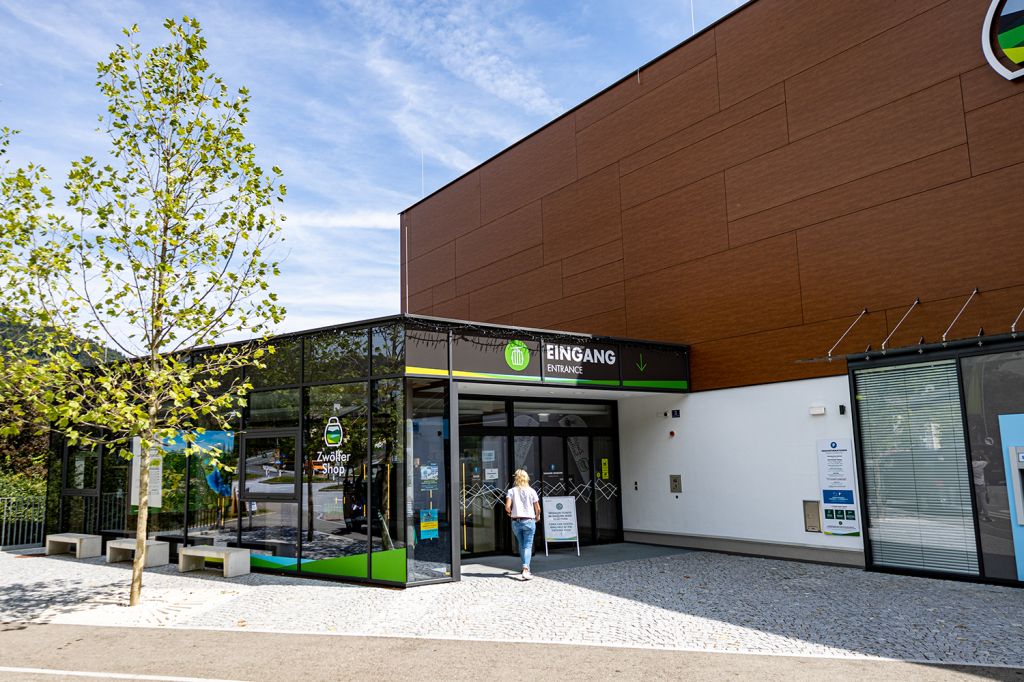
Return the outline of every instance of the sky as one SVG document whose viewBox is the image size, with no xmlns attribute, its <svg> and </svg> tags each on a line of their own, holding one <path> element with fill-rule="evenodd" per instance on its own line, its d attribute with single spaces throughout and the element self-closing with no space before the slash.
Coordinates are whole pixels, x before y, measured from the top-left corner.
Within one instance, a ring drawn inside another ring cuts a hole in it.
<svg viewBox="0 0 1024 682">
<path fill-rule="evenodd" d="M 143 46 L 165 41 L 164 17 L 193 16 L 202 23 L 211 69 L 233 88 L 245 86 L 251 91 L 251 113 L 246 132 L 263 167 L 281 166 L 288 191 L 284 238 L 275 255 L 283 260 L 281 276 L 271 283 L 289 312 L 277 332 L 295 331 L 399 312 L 399 212 L 514 143 L 742 4 L 744 0 L 692 0 L 683 0 L 439 1 L 368 0 L 240 1 L 0 0 L 0 125 L 20 130 L 9 155 L 17 162 L 44 164 L 59 189 L 73 159 L 106 155 L 107 138 L 95 129 L 106 104 L 95 86 L 95 67 L 123 37 L 121 28 L 138 23 Z"/>
</svg>

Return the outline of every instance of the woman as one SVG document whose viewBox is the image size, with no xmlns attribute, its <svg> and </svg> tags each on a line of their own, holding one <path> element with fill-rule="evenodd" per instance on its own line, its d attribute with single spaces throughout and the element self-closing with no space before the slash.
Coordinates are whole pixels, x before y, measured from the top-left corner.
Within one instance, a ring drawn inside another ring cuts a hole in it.
<svg viewBox="0 0 1024 682">
<path fill-rule="evenodd" d="M 522 564 L 522 580 L 531 580 L 530 565 L 534 535 L 536 531 L 536 523 L 541 517 L 541 510 L 538 496 L 536 492 L 530 485 L 530 479 L 528 473 L 522 469 L 518 469 L 514 475 L 514 487 L 508 490 L 506 497 L 505 509 L 512 519 L 512 529 L 518 543 Z"/>
</svg>

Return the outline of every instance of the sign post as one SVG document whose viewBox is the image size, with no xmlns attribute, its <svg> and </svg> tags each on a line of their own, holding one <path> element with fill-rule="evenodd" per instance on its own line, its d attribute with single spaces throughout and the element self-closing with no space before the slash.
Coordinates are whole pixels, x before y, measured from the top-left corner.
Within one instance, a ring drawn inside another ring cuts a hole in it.
<svg viewBox="0 0 1024 682">
<path fill-rule="evenodd" d="M 576 512 L 576 498 L 571 496 L 562 497 L 543 497 L 542 502 L 543 519 L 544 525 L 545 553 L 548 557 L 548 542 L 575 542 L 578 556 L 580 556 L 580 552 Z"/>
</svg>

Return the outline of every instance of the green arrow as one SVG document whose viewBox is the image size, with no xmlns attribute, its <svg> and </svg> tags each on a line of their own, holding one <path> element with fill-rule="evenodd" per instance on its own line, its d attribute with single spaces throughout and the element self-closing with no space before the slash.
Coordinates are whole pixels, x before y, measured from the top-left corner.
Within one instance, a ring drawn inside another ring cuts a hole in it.
<svg viewBox="0 0 1024 682">
<path fill-rule="evenodd" d="M 635 363 L 637 367 L 641 373 L 644 372 L 647 366 L 643 359 L 642 353 L 641 352 L 639 362 Z"/>
</svg>

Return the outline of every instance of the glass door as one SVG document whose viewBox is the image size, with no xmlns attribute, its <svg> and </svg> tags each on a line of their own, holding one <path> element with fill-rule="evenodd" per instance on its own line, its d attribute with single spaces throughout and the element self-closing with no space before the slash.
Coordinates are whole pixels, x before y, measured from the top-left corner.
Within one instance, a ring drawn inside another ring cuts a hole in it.
<svg viewBox="0 0 1024 682">
<path fill-rule="evenodd" d="M 467 435 L 460 438 L 460 471 L 461 489 L 460 493 L 463 554 L 481 554 L 507 551 L 508 525 L 504 511 L 505 492 L 512 473 L 508 471 L 507 438 L 503 435 Z"/>
</svg>

